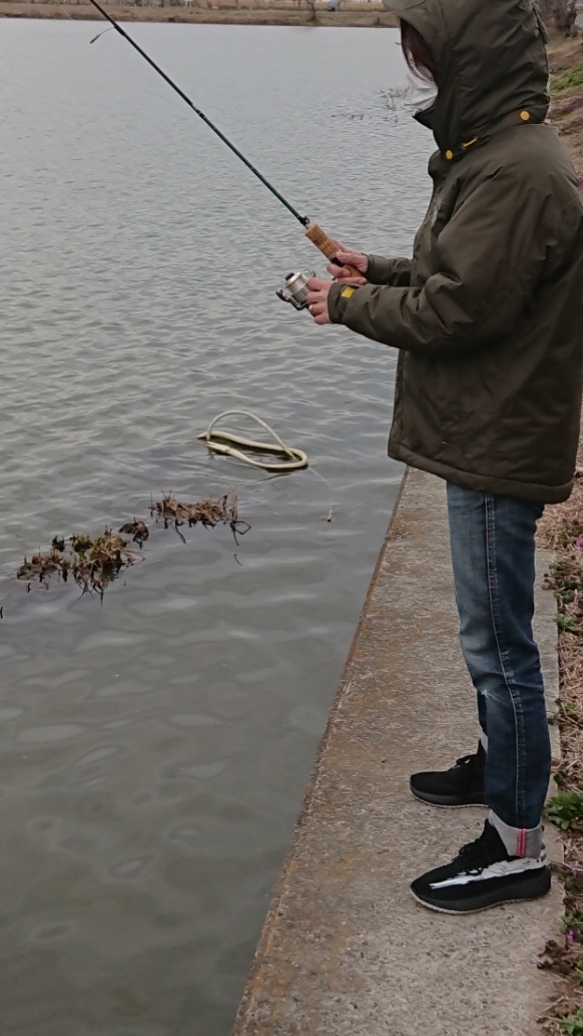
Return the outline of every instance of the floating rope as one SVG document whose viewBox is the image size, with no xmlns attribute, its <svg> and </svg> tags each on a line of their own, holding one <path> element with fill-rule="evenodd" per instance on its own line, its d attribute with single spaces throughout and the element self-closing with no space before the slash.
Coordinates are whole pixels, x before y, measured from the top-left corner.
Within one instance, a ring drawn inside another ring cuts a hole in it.
<svg viewBox="0 0 583 1036">
<path fill-rule="evenodd" d="M 251 412 L 243 410 L 229 410 L 218 415 L 209 425 L 206 431 L 198 436 L 213 453 L 234 457 L 246 463 L 266 471 L 284 473 L 306 468 L 309 464 L 307 456 L 303 451 L 287 446 L 266 422 Z M 213 431 L 216 424 L 226 416 L 237 415 L 245 416 L 257 422 L 272 436 L 275 442 L 267 443 L 253 440 L 225 431 Z M 268 461 L 255 459 L 247 455 L 243 450 L 247 450 L 261 454 L 268 454 L 286 459 Z"/>
</svg>

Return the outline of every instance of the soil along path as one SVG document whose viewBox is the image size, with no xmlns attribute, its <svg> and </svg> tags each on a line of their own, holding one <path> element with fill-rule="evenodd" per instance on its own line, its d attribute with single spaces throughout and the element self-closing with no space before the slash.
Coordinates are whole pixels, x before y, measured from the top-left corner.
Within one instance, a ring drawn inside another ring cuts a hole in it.
<svg viewBox="0 0 583 1036">
<path fill-rule="evenodd" d="M 578 476 L 572 496 L 565 504 L 546 508 L 539 532 L 540 542 L 553 550 L 548 581 L 556 595 L 558 608 L 560 683 L 559 716 L 562 754 L 556 770 L 558 793 L 549 803 L 548 814 L 562 828 L 565 853 L 564 875 L 566 892 L 561 933 L 559 939 L 550 941 L 540 963 L 563 976 L 555 1003 L 548 1009 L 542 1029 L 550 1036 L 582 1036 L 583 1031 L 583 435 L 578 460 Z M 580 39 L 555 41 L 549 51 L 552 75 L 552 95 L 551 118 L 574 163 L 583 191 L 583 45 Z"/>
<path fill-rule="evenodd" d="M 549 56 L 552 75 L 551 82 L 551 119 L 579 174 L 580 184 L 583 190 L 583 43 L 581 37 L 574 40 L 568 39 L 555 42 L 549 49 Z"/>
<path fill-rule="evenodd" d="M 463 917 L 432 913 L 417 905 L 408 891 L 408 881 L 480 833 L 485 815 L 483 809 L 438 810 L 412 799 L 407 786 L 410 771 L 441 766 L 474 747 L 477 739 L 474 695 L 459 651 L 447 529 L 444 482 L 424 473 L 409 470 L 375 572 L 291 848 L 265 926 L 233 1036 L 443 1036 L 492 1036 L 534 1034 L 537 1020 L 555 996 L 555 977 L 535 967 L 541 945 L 558 933 L 563 896 L 558 881 L 548 898 Z M 539 561 L 537 634 L 541 647 L 550 709 L 557 697 L 556 628 L 553 595 L 541 587 L 549 559 L 541 554 Z M 549 827 L 547 842 L 552 860 L 561 855 L 555 829 Z"/>
</svg>

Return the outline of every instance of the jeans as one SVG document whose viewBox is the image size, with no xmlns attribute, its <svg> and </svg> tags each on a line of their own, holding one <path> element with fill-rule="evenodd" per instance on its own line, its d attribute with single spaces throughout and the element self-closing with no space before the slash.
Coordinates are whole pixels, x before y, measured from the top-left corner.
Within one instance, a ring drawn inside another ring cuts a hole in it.
<svg viewBox="0 0 583 1036">
<path fill-rule="evenodd" d="M 533 638 L 535 529 L 543 510 L 543 505 L 464 489 L 447 483 L 448 512 L 455 591 L 460 620 L 460 640 L 465 661 L 477 694 L 478 716 L 486 749 L 485 795 L 491 818 L 511 855 L 538 856 L 542 843 L 541 816 L 549 781 L 551 759 L 550 742 L 538 648 Z"/>
</svg>

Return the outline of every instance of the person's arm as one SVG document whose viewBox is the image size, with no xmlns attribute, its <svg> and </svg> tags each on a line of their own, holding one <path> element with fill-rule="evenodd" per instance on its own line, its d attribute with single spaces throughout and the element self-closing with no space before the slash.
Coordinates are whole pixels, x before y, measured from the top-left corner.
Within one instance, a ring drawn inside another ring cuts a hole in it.
<svg viewBox="0 0 583 1036">
<path fill-rule="evenodd" d="M 367 255 L 368 264 L 366 277 L 369 283 L 376 285 L 410 286 L 412 260 L 402 257 L 398 257 L 390 259 L 374 255 Z"/>
<path fill-rule="evenodd" d="M 410 352 L 429 353 L 469 351 L 508 332 L 522 311 L 540 275 L 549 242 L 559 230 L 551 225 L 569 218 L 568 212 L 556 212 L 551 193 L 545 197 L 536 183 L 529 184 L 516 168 L 506 167 L 494 171 L 475 185 L 471 184 L 461 194 L 454 213 L 433 244 L 431 259 L 435 270 L 422 287 L 363 286 L 350 288 L 340 283 L 331 284 L 327 298 L 327 314 L 323 313 L 321 303 L 311 308 L 317 322 L 325 322 L 325 315 L 334 323 L 340 323 L 369 338 Z"/>
</svg>

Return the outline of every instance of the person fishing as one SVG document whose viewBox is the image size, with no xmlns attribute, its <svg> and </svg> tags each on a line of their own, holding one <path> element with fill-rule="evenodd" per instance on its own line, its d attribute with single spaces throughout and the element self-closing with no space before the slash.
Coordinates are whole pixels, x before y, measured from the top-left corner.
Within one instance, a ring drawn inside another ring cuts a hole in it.
<svg viewBox="0 0 583 1036">
<path fill-rule="evenodd" d="M 546 123 L 549 101 L 544 27 L 531 0 L 384 0 L 385 6 L 400 17 L 402 49 L 410 70 L 435 86 L 435 101 L 414 117 L 432 131 L 438 148 L 428 163 L 434 189 L 429 208 L 415 239 L 412 258 L 386 259 L 341 246 L 328 270 L 336 280 L 310 278 L 308 303 L 316 325 L 337 324 L 399 350 L 394 413 L 388 448 L 389 456 L 445 479 L 455 589 L 463 654 L 476 691 L 480 738 L 477 750 L 444 771 L 414 773 L 409 783 L 416 798 L 438 806 L 486 805 L 489 811 L 480 837 L 461 848 L 452 861 L 416 878 L 410 887 L 418 902 L 437 911 L 464 913 L 545 895 L 552 883 L 544 849 L 541 817 L 549 781 L 551 756 L 539 652 L 533 637 L 535 529 L 545 505 L 566 500 L 572 489 L 579 436 L 583 354 L 583 200 L 574 171 L 553 128 Z M 350 264 L 361 276 L 349 276 L 344 264 Z"/>
</svg>

